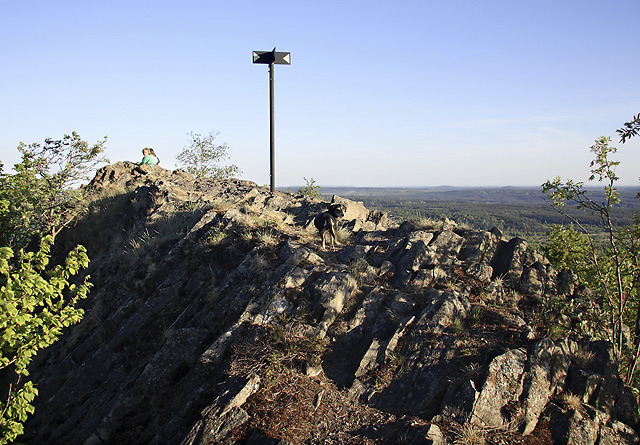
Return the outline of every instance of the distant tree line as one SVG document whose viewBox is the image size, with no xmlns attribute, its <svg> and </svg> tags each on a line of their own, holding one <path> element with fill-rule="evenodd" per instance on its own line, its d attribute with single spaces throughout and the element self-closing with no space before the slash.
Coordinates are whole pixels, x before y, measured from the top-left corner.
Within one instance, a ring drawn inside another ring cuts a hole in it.
<svg viewBox="0 0 640 445">
<path fill-rule="evenodd" d="M 349 198 L 362 201 L 369 208 L 375 208 L 386 212 L 394 219 L 398 221 L 409 221 L 419 219 L 441 220 L 447 218 L 455 221 L 459 224 L 472 228 L 482 230 L 488 230 L 494 227 L 499 229 L 508 237 L 521 237 L 534 244 L 548 240 L 547 234 L 551 225 L 563 225 L 571 223 L 571 219 L 567 216 L 560 213 L 547 204 L 490 204 L 473 202 L 453 201 L 433 201 L 380 198 L 353 195 Z M 598 216 L 587 210 L 573 206 L 567 208 L 567 212 L 574 217 L 582 220 L 584 225 L 597 232 L 600 225 L 600 220 Z M 632 223 L 636 209 L 628 207 L 617 209 L 616 218 L 614 223 L 616 227 L 622 227 Z"/>
</svg>

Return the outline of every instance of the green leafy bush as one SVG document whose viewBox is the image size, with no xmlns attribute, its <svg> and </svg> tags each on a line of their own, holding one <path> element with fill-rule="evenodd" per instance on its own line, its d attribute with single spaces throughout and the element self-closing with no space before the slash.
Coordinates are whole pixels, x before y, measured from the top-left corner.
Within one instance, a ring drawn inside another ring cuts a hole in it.
<svg viewBox="0 0 640 445">
<path fill-rule="evenodd" d="M 312 178 L 308 180 L 305 176 L 304 178 L 306 185 L 304 188 L 299 188 L 296 193 L 296 196 L 305 198 L 304 197 L 312 199 L 320 199 L 321 196 L 320 191 L 320 185 L 315 185 L 316 181 Z"/>
<path fill-rule="evenodd" d="M 640 288 L 638 284 L 640 280 L 640 217 L 636 216 L 634 224 L 620 228 L 616 227 L 617 210 L 621 201 L 617 183 L 616 169 L 621 162 L 610 159 L 618 150 L 610 145 L 611 137 L 599 137 L 591 148 L 594 158 L 590 164 L 591 170 L 590 181 L 596 180 L 604 185 L 602 199 L 595 199 L 583 183 L 569 180 L 563 182 L 560 177 L 545 182 L 542 187 L 550 205 L 563 215 L 567 216 L 580 231 L 569 228 L 555 227 L 550 234 L 551 242 L 545 249 L 549 258 L 556 266 L 572 268 L 579 275 L 580 279 L 602 297 L 610 336 L 627 383 L 640 385 L 636 375 L 640 358 Z M 593 232 L 577 218 L 564 211 L 567 203 L 575 204 L 580 209 L 585 209 L 598 216 L 603 236 Z M 622 144 L 629 138 L 637 136 L 640 125 L 640 114 L 618 131 Z M 635 326 L 631 331 L 631 346 L 625 339 L 627 326 Z"/>
<path fill-rule="evenodd" d="M 71 278 L 88 266 L 89 260 L 84 247 L 78 246 L 68 254 L 64 264 L 48 268 L 53 237 L 49 235 L 43 239 L 37 252 L 27 252 L 20 250 L 16 255 L 10 247 L 0 247 L 0 372 L 4 378 L 0 390 L 0 444 L 7 444 L 23 433 L 23 423 L 34 410 L 32 403 L 38 391 L 30 381 L 22 381 L 29 375 L 27 367 L 37 352 L 56 341 L 64 328 L 81 321 L 84 311 L 76 306 L 80 299 L 86 298 L 91 286 L 87 276 L 78 284 L 72 283 Z"/>
<path fill-rule="evenodd" d="M 0 163 L 0 245 L 22 247 L 43 234 L 50 234 L 55 238 L 61 230 L 68 226 L 86 211 L 87 190 L 80 185 L 87 180 L 100 163 L 108 162 L 107 158 L 102 155 L 107 138 L 92 145 L 81 139 L 75 131 L 59 140 L 46 139 L 44 144 L 33 143 L 29 145 L 22 143 L 16 148 L 22 155 L 22 161 L 14 166 L 15 174 L 5 173 Z"/>
</svg>

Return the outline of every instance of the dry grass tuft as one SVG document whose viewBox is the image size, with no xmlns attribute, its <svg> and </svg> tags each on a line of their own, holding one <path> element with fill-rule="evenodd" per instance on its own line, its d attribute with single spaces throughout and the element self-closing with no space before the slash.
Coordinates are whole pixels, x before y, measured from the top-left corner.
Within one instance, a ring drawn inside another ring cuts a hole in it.
<svg viewBox="0 0 640 445">
<path fill-rule="evenodd" d="M 438 230 L 442 225 L 440 222 L 429 218 L 419 218 L 410 221 L 414 226 L 416 230 Z"/>
<path fill-rule="evenodd" d="M 595 353 L 587 348 L 580 346 L 575 352 L 573 356 L 573 360 L 577 366 L 583 369 L 589 368 L 592 365 L 595 358 Z"/>
<path fill-rule="evenodd" d="M 566 409 L 573 410 L 577 410 L 581 407 L 583 402 L 581 396 L 569 392 L 561 394 L 561 399 L 562 403 Z"/>
<path fill-rule="evenodd" d="M 257 232 L 256 236 L 258 240 L 261 245 L 267 248 L 271 248 L 277 246 L 279 242 L 279 238 L 273 230 L 269 229 L 262 229 Z"/>
<path fill-rule="evenodd" d="M 485 445 L 487 437 L 486 431 L 480 427 L 469 422 L 466 422 L 459 430 L 455 432 L 456 439 L 454 440 L 454 444 L 459 445 Z"/>
<path fill-rule="evenodd" d="M 236 346 L 230 373 L 236 375 L 246 375 L 250 372 L 255 372 L 268 382 L 272 380 L 273 374 L 286 369 L 297 371 L 302 371 L 307 363 L 313 366 L 319 364 L 321 355 L 325 352 L 328 340 L 317 338 L 314 334 L 307 331 L 304 325 L 299 322 L 280 315 L 264 327 L 255 327 L 256 335 L 251 340 L 242 342 Z"/>
</svg>

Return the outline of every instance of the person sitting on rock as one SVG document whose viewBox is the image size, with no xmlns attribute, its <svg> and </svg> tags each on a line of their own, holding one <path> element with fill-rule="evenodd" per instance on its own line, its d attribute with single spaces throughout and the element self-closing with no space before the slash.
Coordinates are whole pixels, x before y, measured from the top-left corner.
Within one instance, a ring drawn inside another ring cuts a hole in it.
<svg viewBox="0 0 640 445">
<path fill-rule="evenodd" d="M 160 161 L 155 152 L 154 149 L 149 147 L 148 149 L 149 151 L 149 155 L 153 158 L 155 166 L 156 164 L 157 166 L 160 162 Z"/>
<path fill-rule="evenodd" d="M 156 163 L 156 157 L 152 155 L 149 148 L 145 148 L 142 150 L 143 156 L 143 158 L 140 164 L 140 166 L 149 165 L 151 169 L 153 169 Z"/>
</svg>

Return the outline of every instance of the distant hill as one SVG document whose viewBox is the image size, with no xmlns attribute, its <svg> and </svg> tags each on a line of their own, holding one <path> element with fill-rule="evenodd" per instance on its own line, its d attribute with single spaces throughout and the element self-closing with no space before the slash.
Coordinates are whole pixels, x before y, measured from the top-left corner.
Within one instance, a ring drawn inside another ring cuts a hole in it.
<svg viewBox="0 0 640 445">
<path fill-rule="evenodd" d="M 431 188 L 394 188 L 360 187 L 322 187 L 320 191 L 324 195 L 337 195 L 350 198 L 367 199 L 445 201 L 465 202 L 509 205 L 516 204 L 523 205 L 544 204 L 543 195 L 540 187 L 514 187 L 510 186 L 502 187 L 459 187 L 443 186 Z M 636 198 L 640 191 L 640 187 L 618 187 L 621 197 L 621 207 L 640 208 L 640 201 Z M 601 188 L 588 188 L 594 199 L 602 199 L 604 194 Z"/>
</svg>

